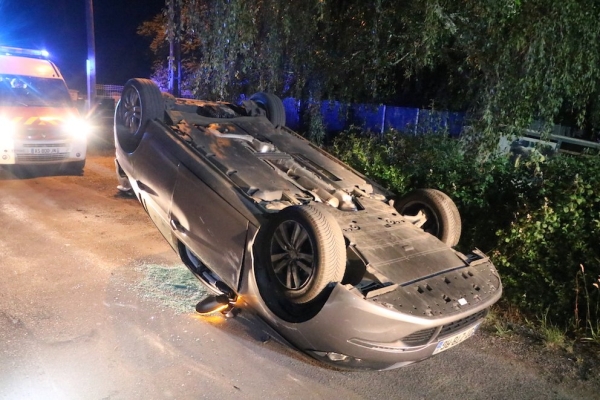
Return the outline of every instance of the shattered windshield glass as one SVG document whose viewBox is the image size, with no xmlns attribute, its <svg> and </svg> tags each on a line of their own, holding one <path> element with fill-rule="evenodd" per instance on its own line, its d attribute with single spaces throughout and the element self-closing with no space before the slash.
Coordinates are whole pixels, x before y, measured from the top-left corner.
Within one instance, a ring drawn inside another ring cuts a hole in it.
<svg viewBox="0 0 600 400">
<path fill-rule="evenodd" d="M 57 79 L 40 78 L 36 77 L 16 75 L 8 75 L 0 74 L 0 105 L 7 106 L 55 107 L 71 107 L 71 101 L 70 95 L 64 81 Z"/>
</svg>

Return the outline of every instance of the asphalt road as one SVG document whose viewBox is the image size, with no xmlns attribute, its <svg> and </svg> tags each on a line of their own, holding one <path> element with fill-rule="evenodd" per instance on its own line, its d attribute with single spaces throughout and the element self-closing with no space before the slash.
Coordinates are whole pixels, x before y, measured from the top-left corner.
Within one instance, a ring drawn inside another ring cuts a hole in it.
<svg viewBox="0 0 600 400">
<path fill-rule="evenodd" d="M 521 399 L 592 398 L 599 395 L 584 384 L 552 376 L 490 335 L 479 333 L 472 339 L 429 360 L 397 370 L 378 372 L 341 372 L 319 365 L 272 337 L 270 329 L 246 310 L 234 320 L 218 316 L 206 318 L 193 315 L 193 300 L 171 300 L 168 289 L 161 288 L 161 280 L 168 281 L 170 271 L 180 280 L 183 267 L 135 199 L 120 195 L 116 189 L 112 155 L 106 153 L 89 157 L 84 176 L 61 176 L 39 171 L 32 174 L 4 170 L 0 173 L 0 399 L 296 399 Z M 178 302 L 189 302 L 188 312 L 178 312 Z M 164 289 L 167 296 L 148 296 L 149 292 L 159 293 Z M 187 285 L 170 282 L 173 290 Z M 148 280 L 152 271 L 161 273 Z"/>
</svg>

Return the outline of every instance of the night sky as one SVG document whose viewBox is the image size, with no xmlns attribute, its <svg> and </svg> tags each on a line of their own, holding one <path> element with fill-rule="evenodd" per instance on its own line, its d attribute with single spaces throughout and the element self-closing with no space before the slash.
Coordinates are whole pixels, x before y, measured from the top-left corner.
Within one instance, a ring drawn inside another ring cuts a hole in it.
<svg viewBox="0 0 600 400">
<path fill-rule="evenodd" d="M 85 69 L 87 54 L 87 44 L 85 10 L 86 0 L 0 0 L 0 45 L 29 48 L 44 48 L 50 52 L 50 58 L 59 66 L 70 88 L 85 91 L 86 85 Z M 94 11 L 97 83 L 123 85 L 127 79 L 134 77 L 148 77 L 151 72 L 151 54 L 149 48 L 150 40 L 136 35 L 137 27 L 144 21 L 151 19 L 165 7 L 165 0 L 94 0 Z"/>
</svg>

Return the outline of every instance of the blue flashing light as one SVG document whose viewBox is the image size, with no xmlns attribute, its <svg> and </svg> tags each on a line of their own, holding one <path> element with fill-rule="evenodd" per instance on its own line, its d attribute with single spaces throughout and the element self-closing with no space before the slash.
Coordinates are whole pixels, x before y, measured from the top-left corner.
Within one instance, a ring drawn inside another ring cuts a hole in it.
<svg viewBox="0 0 600 400">
<path fill-rule="evenodd" d="M 27 49 L 12 47 L 4 46 L 0 46 L 0 54 L 5 55 L 22 56 L 36 58 L 49 58 L 49 53 L 45 50 L 41 50 Z"/>
</svg>

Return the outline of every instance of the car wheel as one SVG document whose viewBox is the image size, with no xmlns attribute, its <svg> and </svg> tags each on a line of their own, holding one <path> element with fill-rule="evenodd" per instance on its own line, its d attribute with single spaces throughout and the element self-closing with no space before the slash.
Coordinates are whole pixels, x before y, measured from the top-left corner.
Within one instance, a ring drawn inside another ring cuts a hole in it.
<svg viewBox="0 0 600 400">
<path fill-rule="evenodd" d="M 433 189 L 418 189 L 411 192 L 394 203 L 394 206 L 398 212 L 407 217 L 416 217 L 411 219 L 413 223 L 423 229 L 424 231 L 433 235 L 451 247 L 454 247 L 459 241 L 461 233 L 461 221 L 459 212 L 454 202 L 443 192 Z"/>
<path fill-rule="evenodd" d="M 280 98 L 273 94 L 263 92 L 259 92 L 251 96 L 250 99 L 256 103 L 262 108 L 266 111 L 266 115 L 270 122 L 275 126 L 285 126 L 286 122 L 285 108 Z"/>
<path fill-rule="evenodd" d="M 156 119 L 164 120 L 164 99 L 159 89 L 151 80 L 138 78 L 134 78 L 129 80 L 124 86 L 121 97 L 116 107 L 114 121 L 115 134 L 118 141 L 118 145 L 126 151 L 131 152 L 135 151 L 139 144 L 149 121 Z"/>
<path fill-rule="evenodd" d="M 277 288 L 277 292 L 282 294 L 293 303 L 300 304 L 306 303 L 317 298 L 331 282 L 339 282 L 343 279 L 346 262 L 346 255 L 345 242 L 341 229 L 333 217 L 325 211 L 309 205 L 288 207 L 276 214 L 268 224 L 264 244 L 269 252 L 265 260 L 267 271 Z"/>
</svg>

